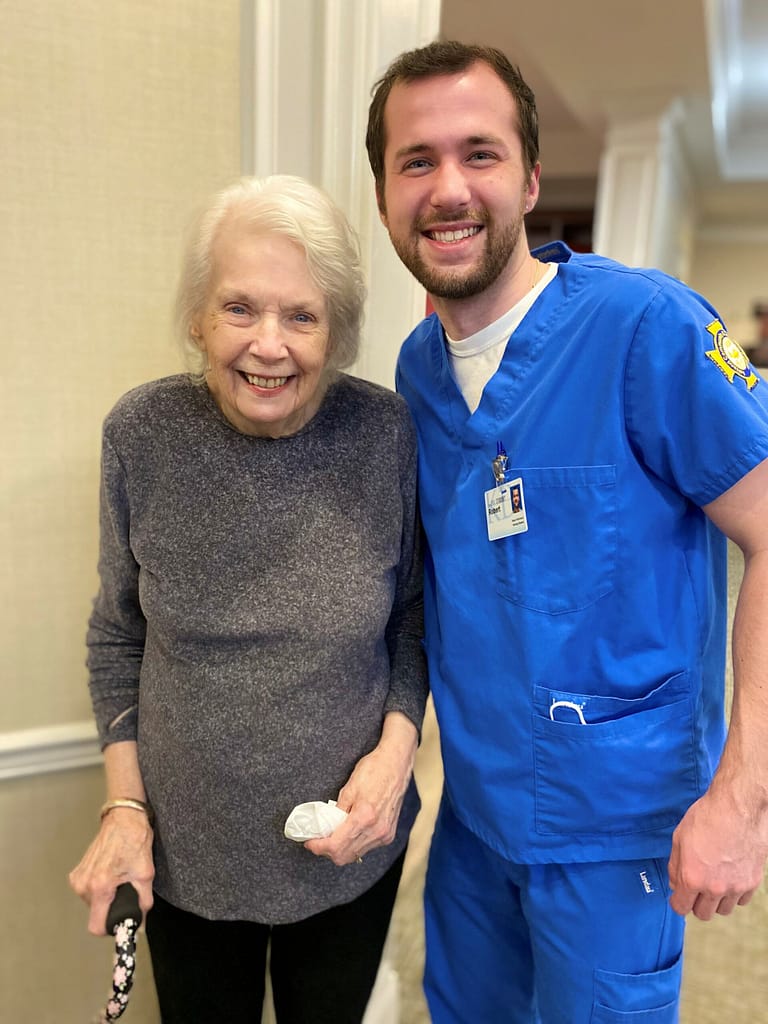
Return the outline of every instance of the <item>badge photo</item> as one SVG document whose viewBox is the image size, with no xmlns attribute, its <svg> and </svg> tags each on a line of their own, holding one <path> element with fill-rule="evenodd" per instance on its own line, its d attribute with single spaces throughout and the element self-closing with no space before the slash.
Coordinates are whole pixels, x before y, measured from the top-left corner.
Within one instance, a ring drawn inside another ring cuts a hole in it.
<svg viewBox="0 0 768 1024">
<path fill-rule="evenodd" d="M 522 477 L 519 477 L 489 490 L 484 493 L 488 539 L 492 541 L 528 531 L 527 515 L 525 509 Z"/>
</svg>

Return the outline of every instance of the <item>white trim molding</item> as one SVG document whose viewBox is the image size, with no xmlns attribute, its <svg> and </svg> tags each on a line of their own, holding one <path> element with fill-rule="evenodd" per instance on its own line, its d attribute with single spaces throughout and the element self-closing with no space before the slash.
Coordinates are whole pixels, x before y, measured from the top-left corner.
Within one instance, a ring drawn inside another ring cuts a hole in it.
<svg viewBox="0 0 768 1024">
<path fill-rule="evenodd" d="M 765 54 L 768 46 L 768 8 L 763 0 L 704 0 L 712 97 L 711 107 L 716 149 L 721 172 L 726 180 L 737 181 L 761 180 L 764 176 L 766 149 L 768 145 L 768 77 Z"/>
<path fill-rule="evenodd" d="M 0 780 L 5 780 L 57 771 L 101 765 L 102 759 L 95 723 L 87 721 L 0 733 Z"/>
</svg>

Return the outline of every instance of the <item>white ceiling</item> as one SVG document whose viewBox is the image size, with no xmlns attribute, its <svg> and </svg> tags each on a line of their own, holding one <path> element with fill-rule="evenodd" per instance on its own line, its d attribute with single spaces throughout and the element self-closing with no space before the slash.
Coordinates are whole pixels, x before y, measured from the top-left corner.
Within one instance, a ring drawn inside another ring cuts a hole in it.
<svg viewBox="0 0 768 1024">
<path fill-rule="evenodd" d="M 442 0 L 441 30 L 444 37 L 498 46 L 517 64 L 536 93 L 541 123 L 542 198 L 562 188 L 562 179 L 571 179 L 573 189 L 587 188 L 596 175 L 605 131 L 611 123 L 661 114 L 675 99 L 682 105 L 684 141 L 699 198 L 700 221 L 713 224 L 768 225 L 768 0 L 547 0 Z"/>
</svg>

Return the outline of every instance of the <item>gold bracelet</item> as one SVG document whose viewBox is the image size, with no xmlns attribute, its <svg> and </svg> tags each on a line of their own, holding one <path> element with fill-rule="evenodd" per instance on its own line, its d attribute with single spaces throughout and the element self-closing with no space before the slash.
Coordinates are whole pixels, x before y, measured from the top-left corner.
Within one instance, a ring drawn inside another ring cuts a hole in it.
<svg viewBox="0 0 768 1024">
<path fill-rule="evenodd" d="M 154 814 L 149 804 L 139 800 L 127 798 L 117 798 L 108 801 L 103 804 L 100 810 L 100 820 L 104 818 L 110 811 L 116 808 L 127 808 L 139 811 L 145 814 L 149 822 L 150 826 L 154 826 Z"/>
</svg>

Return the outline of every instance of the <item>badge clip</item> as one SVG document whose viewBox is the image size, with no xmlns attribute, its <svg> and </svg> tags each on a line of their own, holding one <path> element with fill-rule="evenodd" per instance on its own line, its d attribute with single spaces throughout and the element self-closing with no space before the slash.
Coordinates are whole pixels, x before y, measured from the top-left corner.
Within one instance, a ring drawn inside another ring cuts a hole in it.
<svg viewBox="0 0 768 1024">
<path fill-rule="evenodd" d="M 528 531 L 528 526 L 523 494 L 523 482 L 521 476 L 507 482 L 507 476 L 509 459 L 503 443 L 498 440 L 496 457 L 490 463 L 497 486 L 484 492 L 484 499 L 488 538 L 492 541 Z"/>
</svg>

